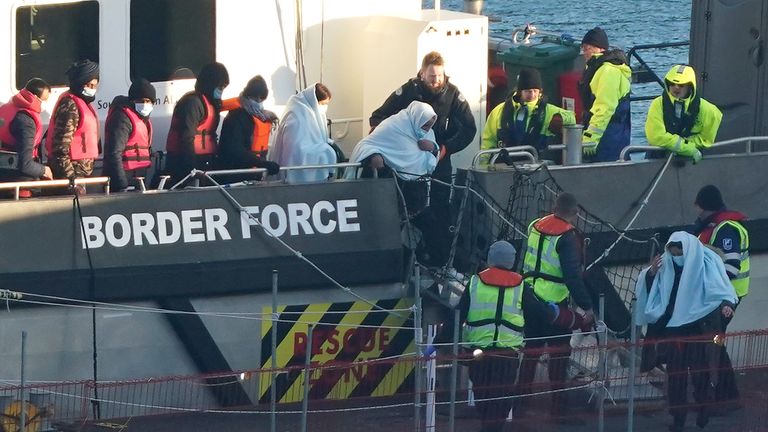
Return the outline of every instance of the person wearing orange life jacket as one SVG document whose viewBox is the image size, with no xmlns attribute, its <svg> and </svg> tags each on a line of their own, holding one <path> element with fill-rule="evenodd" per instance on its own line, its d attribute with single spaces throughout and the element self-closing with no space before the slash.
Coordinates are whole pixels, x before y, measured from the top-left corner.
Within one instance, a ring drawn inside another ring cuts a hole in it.
<svg viewBox="0 0 768 432">
<path fill-rule="evenodd" d="M 99 122 L 98 117 L 92 105 L 99 83 L 99 64 L 89 60 L 82 60 L 74 63 L 67 72 L 70 88 L 60 96 L 52 112 L 46 140 L 47 158 L 55 179 L 72 179 L 90 176 L 93 172 L 94 162 L 100 153 Z M 84 188 L 78 188 L 82 192 Z"/>
<path fill-rule="evenodd" d="M 109 176 L 111 189 L 115 191 L 125 191 L 130 184 L 129 177 L 146 176 L 147 171 L 151 164 L 152 124 L 149 117 L 156 99 L 156 91 L 153 85 L 145 79 L 140 78 L 133 81 L 128 92 L 128 96 L 117 96 L 112 101 L 105 124 L 104 159 L 103 176 Z"/>
<path fill-rule="evenodd" d="M 548 366 L 549 380 L 554 388 L 561 388 L 565 385 L 570 354 L 570 338 L 572 329 L 581 327 L 585 330 L 594 320 L 591 297 L 582 278 L 583 264 L 583 240 L 574 225 L 578 217 L 579 208 L 576 199 L 572 194 L 564 192 L 557 195 L 553 214 L 535 220 L 529 225 L 527 246 L 523 267 L 523 273 L 527 283 L 532 284 L 535 297 L 542 307 L 530 307 L 525 309 L 525 333 L 527 338 L 535 338 L 527 343 L 526 349 L 539 350 L 522 364 L 520 377 L 521 385 L 526 390 L 530 390 L 541 349 L 547 346 L 550 351 Z M 577 421 L 578 418 L 563 416 L 568 412 L 567 392 L 557 392 L 552 395 L 551 413 L 559 421 Z M 579 307 L 584 310 L 583 314 L 576 313 L 569 305 L 569 297 Z M 545 313 L 541 310 L 553 310 Z"/>
<path fill-rule="evenodd" d="M 2 150 L 17 152 L 18 168 L 17 172 L 2 175 L 1 181 L 22 181 L 42 179 L 52 179 L 52 173 L 50 168 L 40 162 L 39 146 L 43 135 L 43 128 L 40 116 L 42 102 L 46 101 L 50 94 L 50 86 L 43 80 L 39 78 L 32 78 L 20 92 L 12 97 L 10 101 L 0 107 L 0 139 Z"/>
<path fill-rule="evenodd" d="M 488 268 L 471 277 L 468 287 L 464 291 L 458 306 L 460 322 L 464 323 L 463 340 L 475 354 L 475 358 L 469 364 L 469 375 L 472 382 L 481 422 L 481 432 L 497 432 L 503 430 L 506 418 L 513 404 L 512 395 L 516 393 L 515 383 L 521 359 L 520 351 L 524 345 L 523 331 L 524 323 L 523 311 L 530 302 L 529 297 L 533 295 L 530 286 L 524 285 L 523 277 L 512 270 L 515 264 L 516 250 L 509 242 L 501 240 L 491 244 L 487 256 Z"/>
<path fill-rule="evenodd" d="M 266 160 L 270 135 L 273 128 L 277 123 L 277 116 L 272 112 L 264 109 L 263 102 L 269 94 L 266 81 L 258 74 L 248 82 L 238 99 L 237 107 L 229 112 L 223 121 L 222 125 L 218 156 L 221 166 L 226 169 L 265 168 L 270 176 L 276 174 L 280 168 L 278 163 Z M 253 175 L 238 177 L 238 180 L 253 179 Z M 231 178 L 227 178 L 228 181 L 236 181 Z"/>
<path fill-rule="evenodd" d="M 175 184 L 189 174 L 192 169 L 207 170 L 215 167 L 215 159 L 218 143 L 216 130 L 219 124 L 222 94 L 224 89 L 229 85 L 229 75 L 225 66 L 220 63 L 209 63 L 202 67 L 195 84 L 195 90 L 187 93 L 177 102 L 172 115 L 166 146 L 167 154 L 166 173 L 171 176 L 171 184 Z"/>
</svg>

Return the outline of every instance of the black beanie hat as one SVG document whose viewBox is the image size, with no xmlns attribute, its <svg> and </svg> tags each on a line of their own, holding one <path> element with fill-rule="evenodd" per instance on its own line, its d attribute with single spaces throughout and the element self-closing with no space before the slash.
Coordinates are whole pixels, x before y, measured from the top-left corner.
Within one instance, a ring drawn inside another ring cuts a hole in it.
<svg viewBox="0 0 768 432">
<path fill-rule="evenodd" d="M 254 99 L 258 99 L 262 100 L 266 99 L 269 93 L 268 89 L 267 84 L 263 77 L 258 75 L 249 80 L 244 89 L 241 95 Z"/>
<path fill-rule="evenodd" d="M 153 101 L 153 104 L 156 99 L 156 91 L 154 87 L 150 82 L 143 78 L 138 79 L 133 81 L 129 89 L 128 95 L 129 99 L 134 100 L 149 99 Z"/>
<path fill-rule="evenodd" d="M 696 197 L 695 204 L 699 206 L 702 210 L 709 211 L 717 211 L 726 207 L 720 191 L 715 185 L 705 185 L 698 193 Z"/>
<path fill-rule="evenodd" d="M 517 79 L 517 84 L 516 88 L 519 92 L 521 90 L 534 89 L 542 89 L 542 82 L 540 73 L 538 70 L 530 68 L 524 68 L 519 71 Z"/>
<path fill-rule="evenodd" d="M 99 64 L 87 59 L 86 60 L 78 61 L 72 64 L 66 73 L 68 78 L 70 87 L 73 88 L 81 88 L 87 83 L 94 79 L 99 79 Z"/>
<path fill-rule="evenodd" d="M 609 42 L 608 37 L 606 33 L 603 29 L 599 27 L 595 27 L 586 33 L 582 40 L 582 44 L 588 44 L 600 48 L 608 50 L 609 46 Z"/>
<path fill-rule="evenodd" d="M 210 98 L 215 88 L 224 87 L 229 85 L 230 81 L 227 69 L 223 64 L 216 62 L 203 65 L 198 77 L 195 86 L 195 90 L 206 95 Z"/>
</svg>

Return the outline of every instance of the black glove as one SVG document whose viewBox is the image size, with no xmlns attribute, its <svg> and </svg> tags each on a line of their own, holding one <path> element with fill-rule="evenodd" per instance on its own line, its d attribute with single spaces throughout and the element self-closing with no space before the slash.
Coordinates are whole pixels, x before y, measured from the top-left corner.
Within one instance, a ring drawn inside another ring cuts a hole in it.
<svg viewBox="0 0 768 432">
<path fill-rule="evenodd" d="M 278 173 L 280 169 L 280 165 L 278 163 L 270 161 L 264 161 L 263 164 L 262 168 L 266 168 L 268 175 L 274 175 Z"/>
<path fill-rule="evenodd" d="M 510 158 L 508 152 L 506 148 L 502 148 L 499 152 L 496 158 L 495 163 L 501 163 L 510 164 Z"/>
</svg>

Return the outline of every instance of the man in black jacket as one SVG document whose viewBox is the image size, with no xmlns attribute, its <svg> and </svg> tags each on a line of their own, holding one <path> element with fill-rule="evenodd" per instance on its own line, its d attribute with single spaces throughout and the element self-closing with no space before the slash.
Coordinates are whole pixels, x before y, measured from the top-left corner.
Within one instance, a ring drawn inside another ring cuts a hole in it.
<svg viewBox="0 0 768 432">
<path fill-rule="evenodd" d="M 430 52 L 423 59 L 421 68 L 416 77 L 410 79 L 387 98 L 383 105 L 374 111 L 369 120 L 372 129 L 379 125 L 382 121 L 404 109 L 413 101 L 420 101 L 431 105 L 437 115 L 437 121 L 433 127 L 440 150 L 438 164 L 432 175 L 435 179 L 450 184 L 452 174 L 451 155 L 464 149 L 472 142 L 477 131 L 474 117 L 468 104 L 457 87 L 449 82 L 445 74 L 443 57 L 437 52 Z M 451 235 L 448 228 L 451 221 L 449 203 L 449 187 L 433 182 L 431 192 L 431 203 L 428 211 L 422 212 L 414 222 L 423 232 L 428 252 L 427 263 L 433 265 L 444 265 L 448 257 Z"/>
<path fill-rule="evenodd" d="M 16 151 L 18 160 L 18 168 L 16 172 L 3 173 L 0 177 L 3 181 L 20 181 L 44 179 L 53 179 L 50 167 L 40 163 L 39 151 L 43 130 L 40 117 L 41 104 L 48 99 L 51 88 L 43 79 L 33 77 L 17 95 L 13 96 L 7 104 L 0 106 L 0 141 L 2 141 L 2 150 Z M 27 191 L 24 195 L 31 196 Z"/>
<path fill-rule="evenodd" d="M 156 100 L 156 91 L 153 85 L 144 78 L 134 80 L 129 89 L 128 96 L 117 96 L 113 99 L 105 125 L 104 156 L 103 176 L 110 176 L 110 188 L 115 191 L 125 191 L 130 184 L 129 175 L 133 177 L 146 176 L 148 169 L 151 165 L 151 154 L 152 128 L 149 116 Z"/>
<path fill-rule="evenodd" d="M 272 112 L 264 109 L 263 104 L 269 93 L 266 82 L 262 76 L 258 75 L 250 79 L 238 99 L 239 107 L 230 111 L 224 120 L 222 125 L 218 156 L 220 165 L 226 169 L 265 168 L 270 176 L 276 174 L 280 168 L 279 164 L 265 159 L 271 129 L 277 122 L 277 116 Z M 238 176 L 237 179 L 246 179 L 254 176 Z M 228 177 L 227 181 L 237 181 Z"/>
</svg>

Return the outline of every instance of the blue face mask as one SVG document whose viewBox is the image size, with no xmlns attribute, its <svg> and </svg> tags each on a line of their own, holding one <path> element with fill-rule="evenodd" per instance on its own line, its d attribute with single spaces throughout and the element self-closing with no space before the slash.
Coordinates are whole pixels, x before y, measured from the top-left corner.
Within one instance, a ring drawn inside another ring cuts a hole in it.
<svg viewBox="0 0 768 432">
<path fill-rule="evenodd" d="M 215 88 L 213 91 L 213 98 L 217 100 L 221 100 L 222 98 L 223 90 L 219 88 Z"/>
<path fill-rule="evenodd" d="M 151 113 L 153 109 L 153 104 L 151 103 L 145 103 L 141 102 L 143 103 L 136 103 L 135 105 L 135 109 L 137 113 L 143 117 L 148 117 Z"/>
<path fill-rule="evenodd" d="M 675 256 L 674 255 L 671 257 L 674 264 L 680 267 L 683 267 L 685 260 L 685 255 Z"/>
</svg>

